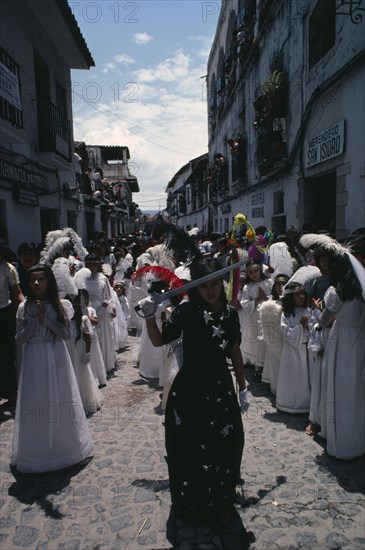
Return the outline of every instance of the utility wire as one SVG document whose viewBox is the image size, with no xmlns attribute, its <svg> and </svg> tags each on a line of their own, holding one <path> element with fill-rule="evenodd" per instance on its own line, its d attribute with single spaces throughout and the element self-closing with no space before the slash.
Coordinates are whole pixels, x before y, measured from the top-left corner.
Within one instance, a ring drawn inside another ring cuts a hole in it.
<svg viewBox="0 0 365 550">
<path fill-rule="evenodd" d="M 113 113 L 100 109 L 92 102 L 85 99 L 82 95 L 78 93 L 74 89 L 73 93 L 78 97 L 84 101 L 87 105 L 92 107 L 98 112 L 113 122 L 128 130 L 131 133 L 135 135 L 139 135 L 139 134 L 126 126 L 120 123 L 117 119 L 122 119 L 127 120 L 125 118 Z M 188 154 L 183 152 L 175 150 L 163 145 L 161 145 L 143 136 L 142 136 L 146 141 L 151 143 L 156 146 L 170 151 L 178 154 L 186 156 Z M 157 135 L 152 133 L 147 130 L 145 130 L 137 125 L 134 125 L 135 128 L 140 128 L 141 130 L 154 136 Z M 160 139 L 165 139 L 165 141 L 169 141 L 162 137 L 156 136 Z M 188 150 L 195 155 L 192 150 Z M 111 117 L 111 116 L 116 117 L 116 119 Z"/>
</svg>

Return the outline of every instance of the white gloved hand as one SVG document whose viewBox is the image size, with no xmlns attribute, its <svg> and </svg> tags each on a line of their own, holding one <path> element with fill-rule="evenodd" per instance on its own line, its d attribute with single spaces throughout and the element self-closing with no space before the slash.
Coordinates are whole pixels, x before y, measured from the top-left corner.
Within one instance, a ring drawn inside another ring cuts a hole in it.
<svg viewBox="0 0 365 550">
<path fill-rule="evenodd" d="M 90 363 L 90 352 L 86 352 L 81 360 L 81 364 L 84 365 L 88 365 L 86 364 Z"/>
<path fill-rule="evenodd" d="M 168 307 L 172 306 L 171 305 L 171 301 L 168 299 L 164 300 L 160 303 L 160 305 L 161 309 L 164 310 Z"/>
<path fill-rule="evenodd" d="M 142 310 L 143 316 L 146 319 L 153 318 L 155 315 L 157 307 L 156 304 L 151 296 L 147 296 L 147 297 L 139 301 L 138 304 L 139 308 Z"/>
<path fill-rule="evenodd" d="M 242 414 L 244 414 L 248 410 L 250 403 L 250 398 L 248 390 L 246 389 L 239 392 L 239 396 L 240 408 Z"/>
</svg>

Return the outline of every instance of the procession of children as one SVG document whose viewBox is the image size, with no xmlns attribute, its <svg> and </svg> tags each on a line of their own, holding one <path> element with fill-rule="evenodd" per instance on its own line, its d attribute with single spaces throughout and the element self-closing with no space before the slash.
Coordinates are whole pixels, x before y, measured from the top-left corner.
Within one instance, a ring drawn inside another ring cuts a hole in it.
<svg viewBox="0 0 365 550">
<path fill-rule="evenodd" d="M 141 378 L 156 379 L 161 390 L 161 411 L 165 413 L 166 445 L 172 503 L 188 521 L 228 521 L 234 502 L 244 446 L 242 415 L 249 414 L 250 393 L 244 372 L 252 368 L 254 384 L 269 384 L 278 410 L 285 414 L 308 414 L 307 435 L 324 438 L 328 455 L 341 459 L 352 459 L 365 454 L 365 265 L 364 238 L 352 234 L 342 245 L 327 234 L 299 234 L 294 228 L 278 238 L 265 228 L 254 229 L 243 214 L 237 214 L 231 234 L 220 237 L 220 244 L 228 251 L 223 261 L 209 237 L 192 235 L 167 223 L 154 228 L 149 242 L 120 238 L 106 255 L 102 242 L 92 242 L 85 248 L 78 235 L 70 228 L 49 232 L 41 250 L 34 250 L 34 260 L 20 280 L 8 247 L 0 246 L 0 280 L 2 295 L 2 332 L 14 340 L 1 371 L 2 397 L 16 404 L 11 464 L 23 473 L 38 473 L 62 469 L 82 461 L 93 454 L 93 443 L 87 417 L 103 407 L 103 392 L 117 364 L 117 354 L 128 348 L 130 330 L 135 329 L 140 336 L 136 358 Z M 177 289 L 192 280 L 197 284 L 185 293 Z M 17 326 L 10 333 L 11 311 Z M 177 290 L 169 300 L 162 297 L 172 289 Z"/>
</svg>

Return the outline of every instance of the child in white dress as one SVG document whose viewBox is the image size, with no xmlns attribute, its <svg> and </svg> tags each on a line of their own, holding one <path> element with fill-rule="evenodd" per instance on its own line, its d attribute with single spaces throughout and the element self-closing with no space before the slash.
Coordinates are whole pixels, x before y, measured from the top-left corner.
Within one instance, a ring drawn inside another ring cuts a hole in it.
<svg viewBox="0 0 365 550">
<path fill-rule="evenodd" d="M 127 347 L 129 339 L 128 338 L 128 331 L 127 322 L 129 315 L 129 306 L 125 296 L 125 285 L 121 281 L 114 284 L 112 295 L 113 302 L 116 312 L 116 317 L 114 320 L 116 348 L 116 350 L 123 350 Z"/>
<path fill-rule="evenodd" d="M 100 346 L 98 332 L 98 319 L 95 310 L 89 304 L 89 296 L 87 290 L 82 290 L 85 302 L 87 313 L 90 323 L 90 337 L 91 341 L 90 356 L 90 363 L 93 374 L 99 388 L 105 387 L 107 385 L 106 370 Z"/>
<path fill-rule="evenodd" d="M 102 398 L 91 369 L 90 363 L 91 335 L 92 327 L 90 321 L 87 315 L 83 315 L 83 309 L 87 311 L 85 305 L 82 309 L 81 302 L 82 291 L 79 291 L 78 296 L 73 299 L 72 303 L 74 310 L 74 315 L 71 321 L 71 337 L 66 343 L 70 354 L 81 396 L 84 409 L 86 414 L 92 414 L 101 408 L 102 402 Z"/>
<path fill-rule="evenodd" d="M 266 344 L 266 349 L 262 379 L 263 382 L 270 384 L 270 390 L 276 396 L 280 364 L 283 345 L 283 340 L 281 332 L 281 324 L 282 306 L 280 298 L 284 286 L 288 281 L 289 277 L 284 274 L 278 274 L 275 278 L 271 293 L 269 300 L 262 302 L 259 308 L 259 318 L 261 334 L 260 338 L 264 340 Z"/>
<path fill-rule="evenodd" d="M 264 341 L 258 339 L 260 333 L 258 308 L 261 302 L 267 300 L 271 290 L 272 284 L 271 280 L 264 275 L 262 271 L 262 266 L 255 260 L 250 260 L 246 265 L 247 281 L 243 289 L 241 303 L 242 309 L 245 316 L 242 334 L 243 345 L 241 344 L 242 355 L 244 362 L 255 366 L 255 371 L 254 382 L 260 382 L 261 380 L 265 357 L 266 345 Z"/>
<path fill-rule="evenodd" d="M 17 312 L 17 330 L 16 339 L 19 344 L 24 344 L 20 374 L 19 389 L 14 428 L 11 463 L 22 473 L 37 473 L 58 470 L 80 462 L 90 455 L 93 445 L 90 432 L 83 408 L 79 390 L 70 357 L 64 341 L 70 337 L 70 324 L 63 306 L 72 306 L 66 300 L 61 302 L 58 295 L 57 283 L 51 269 L 43 265 L 35 265 L 28 272 L 30 292 L 26 302 L 21 303 Z"/>
<path fill-rule="evenodd" d="M 95 309 L 99 321 L 100 333 L 100 345 L 107 374 L 115 368 L 116 356 L 114 347 L 113 330 L 113 321 L 109 306 L 112 302 L 111 295 L 111 288 L 108 280 L 106 276 L 99 272 L 100 266 L 100 260 L 95 256 L 90 255 L 85 258 L 86 267 L 91 270 L 91 276 L 85 280 L 85 287 L 89 294 L 91 306 Z"/>
<path fill-rule="evenodd" d="M 276 405 L 279 410 L 291 413 L 308 413 L 310 408 L 310 391 L 309 370 L 307 350 L 307 345 L 309 337 L 309 324 L 310 310 L 306 307 L 307 297 L 305 290 L 300 284 L 289 282 L 285 287 L 282 302 L 283 312 L 281 318 L 281 330 L 283 338 L 283 350 L 280 363 L 276 400 Z"/>
</svg>

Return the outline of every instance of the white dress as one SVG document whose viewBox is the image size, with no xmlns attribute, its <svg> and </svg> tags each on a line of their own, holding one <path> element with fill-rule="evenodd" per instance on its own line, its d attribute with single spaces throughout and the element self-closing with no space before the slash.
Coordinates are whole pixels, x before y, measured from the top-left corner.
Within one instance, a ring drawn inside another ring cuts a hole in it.
<svg viewBox="0 0 365 550">
<path fill-rule="evenodd" d="M 321 425 L 321 418 L 320 407 L 321 397 L 322 375 L 322 357 L 317 353 L 320 351 L 324 351 L 327 343 L 330 332 L 330 329 L 320 326 L 318 322 L 320 310 L 315 309 L 312 314 L 312 318 L 310 324 L 310 335 L 308 345 L 308 358 L 309 364 L 310 386 L 311 395 L 310 402 L 310 407 L 309 420 L 313 423 Z"/>
<path fill-rule="evenodd" d="M 163 369 L 165 352 L 165 346 L 158 347 L 154 347 L 150 339 L 147 331 L 146 322 L 144 322 L 140 339 L 139 356 L 139 372 L 143 377 L 150 378 L 157 378 L 161 379 L 160 372 Z M 156 323 L 161 330 L 161 306 L 158 306 L 156 313 Z"/>
<path fill-rule="evenodd" d="M 90 333 L 91 322 L 86 315 L 82 317 L 82 323 L 80 329 L 82 334 L 78 334 L 76 321 L 72 320 L 71 323 L 71 338 L 66 341 L 66 344 L 72 361 L 84 409 L 86 414 L 90 414 L 94 413 L 101 408 L 102 402 L 102 398 L 91 369 L 90 363 L 82 364 L 82 358 L 84 357 L 86 349 L 85 343 L 82 337 L 83 333 Z"/>
<path fill-rule="evenodd" d="M 90 358 L 90 363 L 93 374 L 98 386 L 103 384 L 103 386 L 107 385 L 106 372 L 105 366 L 100 346 L 97 325 L 93 326 L 90 320 L 90 337 L 91 341 Z M 88 316 L 93 318 L 97 317 L 94 309 L 90 306 L 87 306 Z"/>
<path fill-rule="evenodd" d="M 258 296 L 259 288 L 263 290 L 267 296 L 271 293 L 272 283 L 271 279 L 265 279 L 258 282 L 250 282 L 245 285 L 242 291 L 242 297 L 241 304 L 244 316 L 244 326 L 242 332 L 242 340 L 241 349 L 244 362 L 248 362 L 258 367 L 263 367 L 265 358 L 266 346 L 264 341 L 258 339 L 260 332 L 258 308 L 255 304 L 255 300 Z"/>
<path fill-rule="evenodd" d="M 147 293 L 143 293 L 141 287 L 134 286 L 129 279 L 125 280 L 126 288 L 126 296 L 130 310 L 130 315 L 127 322 L 128 328 L 134 328 L 141 332 L 144 322 L 143 318 L 138 315 L 134 308 L 140 300 L 144 297 L 146 297 Z"/>
<path fill-rule="evenodd" d="M 84 411 L 73 367 L 64 340 L 70 337 L 70 326 L 57 322 L 57 314 L 49 302 L 43 302 L 45 309 L 44 322 L 37 322 L 35 303 L 28 300 L 19 306 L 17 313 L 17 343 L 24 344 L 21 368 L 13 438 L 11 463 L 17 466 L 18 470 L 24 473 L 37 473 L 58 470 L 80 462 L 90 455 L 93 445 L 89 428 Z"/>
<path fill-rule="evenodd" d="M 262 381 L 270 384 L 270 390 L 275 396 L 277 392 L 277 385 L 279 374 L 281 357 L 283 346 L 283 340 L 281 332 L 281 321 L 282 309 L 280 300 L 275 300 L 272 298 L 261 303 L 258 309 L 259 313 L 259 319 L 261 335 L 260 337 L 266 342 L 266 350 L 262 377 Z"/>
<path fill-rule="evenodd" d="M 361 299 L 355 299 L 346 302 L 342 302 L 333 287 L 329 287 L 324 298 L 326 309 L 334 313 L 336 318 L 328 339 L 322 365 L 321 428 L 321 435 L 327 438 L 327 453 L 340 459 L 351 459 L 365 454 L 365 384 L 364 380 L 365 352 L 364 344 L 365 336 L 365 302 Z"/>
<path fill-rule="evenodd" d="M 116 356 L 114 348 L 113 333 L 113 320 L 108 309 L 102 305 L 104 303 L 109 305 L 111 302 L 111 289 L 108 279 L 101 273 L 96 273 L 85 280 L 85 287 L 89 294 L 90 300 L 90 305 L 95 309 L 99 322 L 99 326 L 100 344 L 104 361 L 106 372 L 109 372 L 115 368 L 115 364 Z"/>
<path fill-rule="evenodd" d="M 113 320 L 114 331 L 115 347 L 116 351 L 120 349 L 125 349 L 128 344 L 129 339 L 128 336 L 127 320 L 119 298 L 116 292 L 111 288 L 112 298 L 112 302 L 114 307 L 116 311 L 116 316 Z"/>
<path fill-rule="evenodd" d="M 310 317 L 310 311 L 306 308 L 295 308 L 294 315 L 286 316 L 282 313 L 281 322 L 281 330 L 283 337 L 283 350 L 281 358 L 278 381 L 276 399 L 276 405 L 279 410 L 292 413 L 305 413 L 309 412 L 310 406 L 310 394 L 309 371 L 307 352 L 307 344 L 309 336 L 309 331 L 300 324 L 301 318 L 306 315 Z"/>
</svg>

